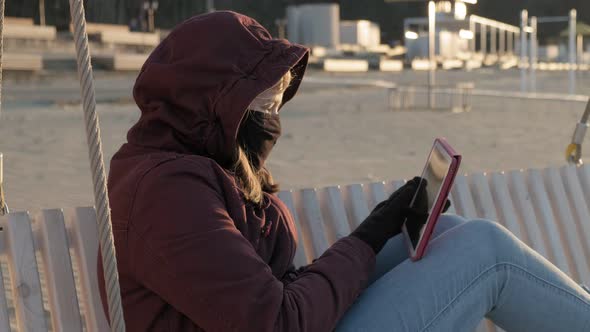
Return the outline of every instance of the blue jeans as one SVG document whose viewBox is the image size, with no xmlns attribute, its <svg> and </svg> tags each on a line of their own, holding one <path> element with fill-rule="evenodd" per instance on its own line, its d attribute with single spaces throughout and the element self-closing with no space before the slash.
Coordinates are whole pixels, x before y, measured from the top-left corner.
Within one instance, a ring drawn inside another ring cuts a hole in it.
<svg viewBox="0 0 590 332">
<path fill-rule="evenodd" d="M 590 331 L 590 294 L 547 260 L 527 246 L 499 224 L 484 220 L 468 221 L 456 216 L 444 215 L 439 221 L 434 235 L 422 260 L 415 262 L 409 260 L 406 246 L 402 235 L 392 238 L 377 257 L 377 266 L 372 282 L 340 321 L 336 331 L 447 331 L 452 332 L 473 331 L 485 316 L 508 332 L 517 331 Z"/>
</svg>

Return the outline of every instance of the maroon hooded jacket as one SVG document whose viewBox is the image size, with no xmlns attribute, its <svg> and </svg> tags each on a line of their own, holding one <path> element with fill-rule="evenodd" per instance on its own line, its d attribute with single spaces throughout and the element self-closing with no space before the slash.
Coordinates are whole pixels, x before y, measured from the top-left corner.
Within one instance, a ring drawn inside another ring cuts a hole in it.
<svg viewBox="0 0 590 332">
<path fill-rule="evenodd" d="M 295 272 L 292 263 L 296 246 L 296 233 L 293 219 L 285 205 L 275 195 L 265 194 L 262 208 L 245 202 L 229 167 L 236 159 L 236 135 L 246 109 L 256 96 L 276 83 L 290 69 L 296 78 L 285 93 L 284 102 L 292 98 L 298 87 L 307 63 L 308 51 L 304 47 L 273 39 L 266 30 L 251 18 L 231 12 L 217 12 L 191 18 L 178 26 L 153 52 L 144 65 L 134 87 L 134 96 L 142 116 L 128 134 L 128 143 L 124 144 L 112 159 L 108 183 L 125 321 L 128 331 L 330 331 L 364 288 L 374 267 L 375 256 L 371 248 L 356 237 L 347 237 L 338 241 L 319 258 L 301 272 Z M 99 258 L 99 276 L 103 305 L 106 299 Z"/>
</svg>

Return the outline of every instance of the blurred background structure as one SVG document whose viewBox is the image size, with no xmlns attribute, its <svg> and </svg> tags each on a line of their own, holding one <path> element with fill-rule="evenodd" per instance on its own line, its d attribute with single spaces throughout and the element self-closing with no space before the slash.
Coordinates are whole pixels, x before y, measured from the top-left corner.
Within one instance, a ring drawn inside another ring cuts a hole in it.
<svg viewBox="0 0 590 332">
<path fill-rule="evenodd" d="M 106 157 L 108 161 L 139 114 L 131 93 L 134 81 L 147 56 L 175 25 L 192 16 L 216 10 L 233 10 L 254 17 L 276 37 L 285 38 L 311 47 L 310 65 L 296 102 L 287 105 L 283 117 L 286 133 L 269 161 L 276 179 L 287 189 L 359 182 L 414 176 L 423 165 L 423 156 L 435 136 L 446 136 L 465 156 L 464 172 L 487 171 L 564 164 L 563 149 L 572 139 L 572 131 L 585 106 L 590 82 L 590 2 L 586 0 L 439 0 L 430 2 L 423 0 L 291 0 L 287 1 L 265 0 L 85 0 L 86 13 Z M 87 172 L 86 149 L 77 125 L 80 99 L 68 0 L 7 0 L 3 64 L 6 78 L 3 93 L 3 112 L 0 122 L 0 153 L 4 154 L 5 195 L 14 208 L 89 205 L 91 189 Z M 48 194 L 45 188 L 54 188 L 59 194 Z M 334 163 L 348 166 L 335 171 Z"/>
<path fill-rule="evenodd" d="M 115 70 L 138 70 L 146 55 L 168 32 L 172 27 L 190 16 L 215 10 L 233 10 L 255 17 L 275 36 L 313 47 L 311 65 L 330 71 L 398 71 L 408 67 L 415 70 L 456 69 L 474 70 L 478 68 L 495 66 L 504 69 L 518 67 L 529 72 L 523 74 L 521 91 L 534 91 L 536 87 L 535 70 L 587 70 L 590 59 L 590 43 L 585 39 L 590 33 L 590 5 L 588 1 L 517 0 L 513 1 L 469 0 L 435 1 L 432 25 L 429 19 L 428 0 L 372 0 L 360 2 L 351 0 L 287 0 L 283 1 L 191 0 L 166 1 L 148 0 L 86 0 L 85 5 L 98 69 Z M 8 70 L 28 67 L 32 71 L 67 69 L 71 64 L 71 31 L 67 0 L 8 0 L 6 6 L 8 20 L 7 35 Z M 576 89 L 570 82 L 570 94 Z M 431 24 L 433 36 L 429 35 Z"/>
</svg>

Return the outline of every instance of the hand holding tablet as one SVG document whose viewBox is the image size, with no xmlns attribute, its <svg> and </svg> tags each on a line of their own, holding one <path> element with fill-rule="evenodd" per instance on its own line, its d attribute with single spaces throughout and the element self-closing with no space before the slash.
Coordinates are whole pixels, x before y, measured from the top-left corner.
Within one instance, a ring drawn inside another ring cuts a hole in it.
<svg viewBox="0 0 590 332">
<path fill-rule="evenodd" d="M 406 237 L 412 259 L 416 260 L 422 257 L 431 232 L 439 215 L 448 208 L 446 199 L 457 169 L 460 159 L 443 140 L 439 139 L 435 143 L 422 177 L 415 177 L 393 193 L 388 199 L 378 204 L 365 219 L 351 234 L 365 242 L 378 254 L 389 239 L 403 232 Z M 446 151 L 451 151 L 450 156 Z"/>
<path fill-rule="evenodd" d="M 416 192 L 408 210 L 406 221 L 402 227 L 402 231 L 405 236 L 411 259 L 415 261 L 422 258 L 431 235 L 437 221 L 440 216 L 448 207 L 448 196 L 458 170 L 461 160 L 461 156 L 457 154 L 451 146 L 444 139 L 440 138 L 435 140 L 434 144 L 421 177 L 422 180 Z"/>
</svg>

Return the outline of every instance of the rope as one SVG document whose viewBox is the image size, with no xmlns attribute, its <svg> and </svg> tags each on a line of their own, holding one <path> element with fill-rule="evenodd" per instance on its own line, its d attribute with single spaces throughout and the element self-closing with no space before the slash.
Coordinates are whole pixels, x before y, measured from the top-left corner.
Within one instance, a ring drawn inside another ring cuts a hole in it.
<svg viewBox="0 0 590 332">
<path fill-rule="evenodd" d="M 2 74 L 3 70 L 2 69 L 3 41 L 4 16 L 5 10 L 5 0 L 0 0 L 0 116 L 1 114 L 1 108 Z M 9 210 L 5 200 L 3 186 L 3 156 L 0 152 L 0 216 L 2 216 L 9 213 Z"/>
<path fill-rule="evenodd" d="M 82 0 L 69 0 L 74 30 L 74 39 L 76 48 L 78 73 L 82 92 L 83 106 L 91 167 L 98 226 L 98 230 L 108 303 L 111 331 L 121 332 L 125 330 L 118 279 L 117 265 L 111 224 L 111 220 L 102 150 L 102 143 L 100 137 L 100 130 L 96 107 L 94 82 L 90 58 L 85 16 Z"/>
</svg>

